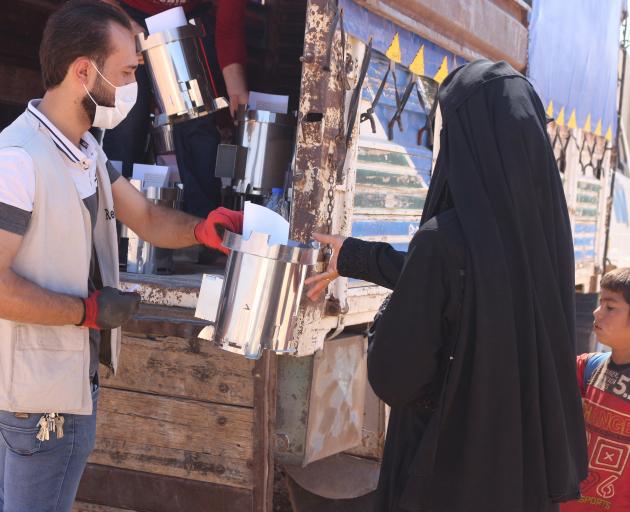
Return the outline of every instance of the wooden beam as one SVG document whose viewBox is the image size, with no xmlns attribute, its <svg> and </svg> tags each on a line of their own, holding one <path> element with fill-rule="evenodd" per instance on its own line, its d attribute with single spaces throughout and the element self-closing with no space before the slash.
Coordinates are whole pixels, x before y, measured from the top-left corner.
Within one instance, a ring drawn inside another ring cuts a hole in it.
<svg viewBox="0 0 630 512">
<path fill-rule="evenodd" d="M 254 411 L 249 408 L 221 405 L 111 389 L 103 386 L 99 399 L 97 422 L 97 437 L 95 449 L 90 459 L 92 463 L 162 475 L 171 476 L 249 489 L 253 488 L 253 437 L 259 434 L 254 430 Z"/>
<path fill-rule="evenodd" d="M 193 399 L 200 401 L 250 407 L 254 407 L 254 380 L 252 376 L 254 363 L 241 356 L 217 348 L 210 342 L 196 338 L 132 336 L 125 332 L 123 336 L 119 368 L 115 377 L 103 366 L 101 373 L 103 386 L 112 388 L 156 394 L 168 397 Z"/>
<path fill-rule="evenodd" d="M 85 503 L 83 502 L 76 502 L 72 508 L 72 512 L 136 512 L 129 509 L 123 509 L 106 506 L 102 505 Z"/>
<path fill-rule="evenodd" d="M 77 496 L 79 501 L 89 503 L 106 505 L 115 508 L 148 512 L 201 511 L 242 512 L 252 510 L 252 494 L 249 490 L 226 486 L 199 482 L 180 478 L 176 478 L 92 464 L 88 464 L 83 476 Z"/>
</svg>

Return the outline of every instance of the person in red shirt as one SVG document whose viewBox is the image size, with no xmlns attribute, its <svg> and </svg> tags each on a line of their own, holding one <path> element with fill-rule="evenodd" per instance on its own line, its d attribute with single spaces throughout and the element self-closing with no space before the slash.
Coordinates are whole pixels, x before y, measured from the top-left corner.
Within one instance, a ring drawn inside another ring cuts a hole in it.
<svg viewBox="0 0 630 512">
<path fill-rule="evenodd" d="M 245 69 L 247 56 L 246 51 L 244 25 L 246 0 L 217 0 L 213 2 L 205 0 L 102 0 L 119 6 L 129 15 L 136 32 L 146 31 L 145 18 L 178 6 L 183 7 L 188 18 L 201 18 L 208 34 L 203 41 L 211 72 L 221 95 L 226 94 L 229 98 L 231 112 L 234 116 L 237 106 L 247 104 L 248 92 Z M 220 135 L 215 124 L 214 114 L 174 124 L 173 136 L 178 168 L 184 187 L 183 203 L 185 212 L 204 218 L 213 210 L 220 206 L 221 196 L 221 180 L 214 176 L 217 149 L 220 142 Z M 137 103 L 123 122 L 113 130 L 107 130 L 103 140 L 103 147 L 110 159 L 123 161 L 123 175 L 130 176 L 134 162 L 144 162 L 152 108 L 152 86 L 146 70 L 139 55 L 140 65 L 136 72 L 138 87 Z M 215 4 L 214 26 L 207 14 Z"/>
<path fill-rule="evenodd" d="M 594 512 L 607 511 L 618 512 L 630 510 L 630 275 L 630 268 L 622 268 L 607 273 L 602 279 L 600 305 L 594 312 L 594 330 L 599 341 L 611 348 L 612 352 L 583 354 L 577 357 L 577 378 L 581 390 L 588 443 L 589 467 L 588 478 L 581 483 L 581 499 L 561 505 L 561 512 Z"/>
<path fill-rule="evenodd" d="M 238 105 L 247 103 L 248 93 L 245 76 L 246 52 L 244 33 L 244 16 L 245 0 L 217 0 L 216 5 L 216 17 L 214 42 L 219 66 L 221 70 L 230 101 L 230 108 L 233 114 Z M 145 18 L 175 7 L 181 6 L 189 17 L 193 17 L 212 3 L 207 0 L 119 0 L 117 1 L 135 21 L 140 12 Z M 144 30 L 139 22 L 134 21 L 136 27 L 139 32 Z"/>
</svg>

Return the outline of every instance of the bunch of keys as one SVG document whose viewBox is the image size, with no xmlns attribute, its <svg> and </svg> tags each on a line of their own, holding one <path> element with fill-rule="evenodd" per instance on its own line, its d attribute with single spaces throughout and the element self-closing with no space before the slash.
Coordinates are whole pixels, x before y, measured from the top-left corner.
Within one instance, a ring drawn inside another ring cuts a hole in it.
<svg viewBox="0 0 630 512">
<path fill-rule="evenodd" d="M 38 423 L 39 431 L 36 437 L 39 441 L 49 441 L 51 432 L 56 433 L 57 440 L 64 437 L 63 427 L 65 420 L 62 415 L 55 413 L 47 413 L 40 418 Z"/>
</svg>

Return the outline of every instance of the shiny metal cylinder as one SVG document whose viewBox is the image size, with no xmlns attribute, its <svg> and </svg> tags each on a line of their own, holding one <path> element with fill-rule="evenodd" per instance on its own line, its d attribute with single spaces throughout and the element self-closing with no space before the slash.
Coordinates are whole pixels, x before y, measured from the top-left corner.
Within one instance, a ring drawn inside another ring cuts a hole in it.
<svg viewBox="0 0 630 512">
<path fill-rule="evenodd" d="M 175 149 L 173 135 L 173 126 L 169 123 L 158 125 L 154 125 L 151 130 L 151 138 L 155 155 L 160 155 L 175 152 Z"/>
<path fill-rule="evenodd" d="M 170 274 L 173 270 L 173 250 L 156 247 L 140 238 L 136 233 L 125 227 L 124 232 L 120 234 L 128 239 L 127 264 L 127 272 L 146 274 Z M 182 190 L 178 188 L 166 188 L 148 187 L 144 192 L 145 196 L 154 203 L 173 209 L 181 209 L 182 201 Z"/>
<path fill-rule="evenodd" d="M 177 122 L 202 116 L 228 106 L 226 99 L 215 95 L 211 77 L 200 38 L 204 36 L 205 32 L 202 25 L 190 24 L 149 35 L 141 33 L 136 36 L 136 46 L 138 51 L 142 53 L 152 81 L 156 98 L 162 114 L 166 116 L 169 122 Z"/>
<path fill-rule="evenodd" d="M 294 353 L 298 349 L 292 344 L 295 325 L 305 278 L 309 267 L 316 264 L 319 248 L 317 243 L 306 245 L 290 242 L 291 245 L 269 245 L 269 235 L 254 232 L 246 241 L 242 236 L 226 231 L 223 244 L 231 250 L 227 263 L 225 277 L 215 323 L 215 344 L 227 351 L 241 354 L 248 358 L 259 359 L 264 348 L 280 353 Z"/>
<path fill-rule="evenodd" d="M 250 110 L 245 112 L 240 112 L 237 118 L 238 129 L 237 144 L 246 149 L 247 153 L 244 164 L 237 166 L 234 177 L 235 189 L 238 193 L 249 194 L 266 194 L 274 188 L 285 187 L 285 174 L 291 161 L 295 135 L 296 120 L 294 115 L 273 113 L 268 111 L 256 110 Z"/>
</svg>

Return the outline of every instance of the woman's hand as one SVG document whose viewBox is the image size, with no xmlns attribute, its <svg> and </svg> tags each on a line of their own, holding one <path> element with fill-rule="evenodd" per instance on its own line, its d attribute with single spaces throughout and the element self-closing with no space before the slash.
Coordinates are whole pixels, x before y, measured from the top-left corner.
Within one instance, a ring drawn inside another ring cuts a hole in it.
<svg viewBox="0 0 630 512">
<path fill-rule="evenodd" d="M 330 283 L 340 276 L 337 269 L 338 254 L 346 238 L 346 237 L 335 235 L 329 235 L 318 233 L 314 233 L 313 238 L 320 243 L 330 245 L 332 249 L 332 255 L 326 271 L 308 278 L 305 282 L 307 289 L 307 297 L 311 300 L 315 301 L 321 297 Z"/>
</svg>

